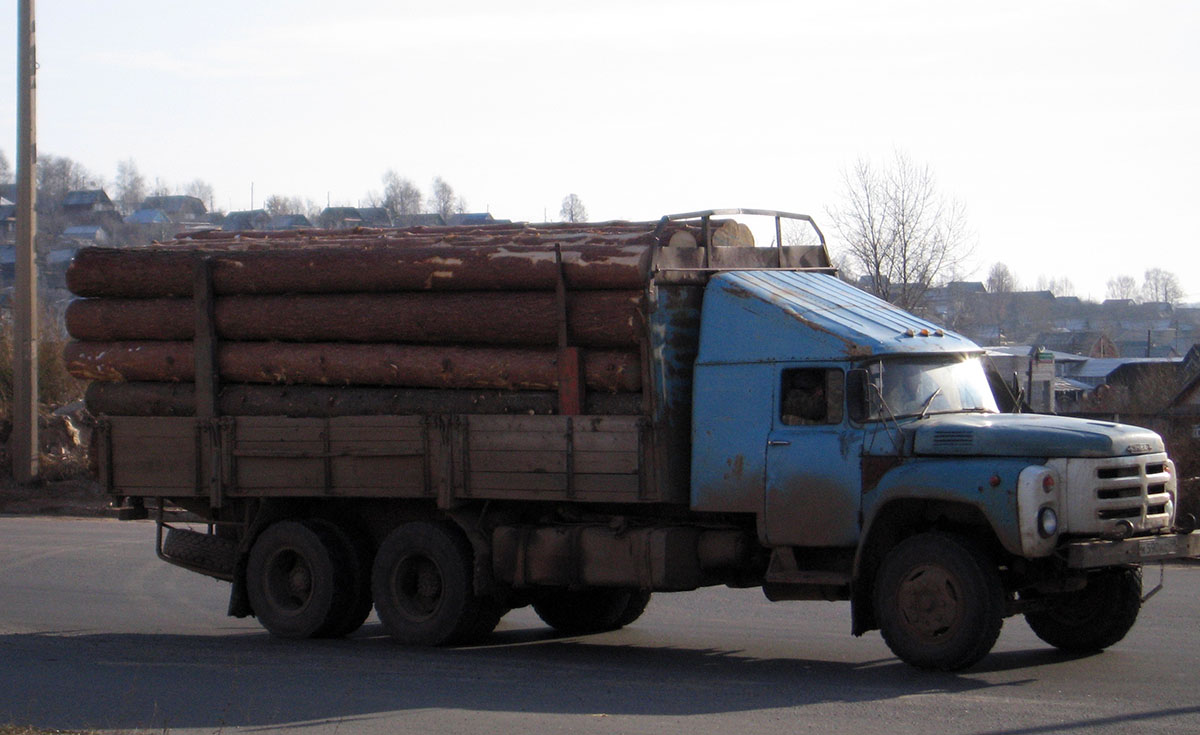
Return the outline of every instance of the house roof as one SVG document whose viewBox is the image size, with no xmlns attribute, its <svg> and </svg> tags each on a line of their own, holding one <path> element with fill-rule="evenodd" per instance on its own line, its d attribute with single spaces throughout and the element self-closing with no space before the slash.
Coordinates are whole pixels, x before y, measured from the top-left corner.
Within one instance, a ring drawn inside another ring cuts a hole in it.
<svg viewBox="0 0 1200 735">
<path fill-rule="evenodd" d="M 305 215 L 297 214 L 284 214 L 272 216 L 267 228 L 271 230 L 282 230 L 308 228 L 312 227 L 312 223 Z"/>
<path fill-rule="evenodd" d="M 207 209 L 202 200 L 196 197 L 184 195 L 148 196 L 142 203 L 140 209 L 157 209 L 169 215 L 187 213 L 198 215 L 206 213 Z"/>
<path fill-rule="evenodd" d="M 103 227 L 99 225 L 74 225 L 65 229 L 62 237 L 70 239 L 95 240 L 108 234 Z"/>
<path fill-rule="evenodd" d="M 399 227 L 432 226 L 442 226 L 447 224 L 439 213 L 427 213 L 425 214 L 417 214 L 399 215 L 393 219 L 394 226 Z"/>
<path fill-rule="evenodd" d="M 365 225 L 374 226 L 391 226 L 392 223 L 386 209 L 381 207 L 359 207 L 357 210 Z"/>
<path fill-rule="evenodd" d="M 103 189 L 94 189 L 90 190 L 81 190 L 69 191 L 63 199 L 63 208 L 74 208 L 91 207 L 98 204 L 105 205 L 112 205 L 111 200 Z"/>
<path fill-rule="evenodd" d="M 136 211 L 125 217 L 123 221 L 130 224 L 170 224 L 170 218 L 163 211 L 153 208 L 144 208 Z"/>
<path fill-rule="evenodd" d="M 45 255 L 45 262 L 49 265 L 58 265 L 68 263 L 74 256 L 79 248 L 69 247 L 67 248 L 61 248 L 51 251 Z"/>
<path fill-rule="evenodd" d="M 1118 370 L 1130 365 L 1165 364 L 1177 364 L 1182 361 L 1177 358 L 1090 358 L 1080 363 L 1077 368 L 1073 369 L 1068 377 L 1087 382 L 1091 379 L 1105 379 Z"/>
<path fill-rule="evenodd" d="M 228 231 L 260 229 L 266 227 L 270 222 L 270 217 L 264 209 L 229 212 L 224 218 L 221 229 Z"/>
<path fill-rule="evenodd" d="M 1093 330 L 1085 331 L 1044 332 L 1035 337 L 1036 343 L 1049 349 L 1085 355 L 1092 351 L 1097 344 L 1107 342 L 1112 345 L 1112 340 L 1103 332 Z"/>
<path fill-rule="evenodd" d="M 476 225 L 494 223 L 495 221 L 491 214 L 486 211 L 481 213 L 464 213 L 452 214 L 447 218 L 447 224 L 452 226 L 463 225 Z"/>
</svg>

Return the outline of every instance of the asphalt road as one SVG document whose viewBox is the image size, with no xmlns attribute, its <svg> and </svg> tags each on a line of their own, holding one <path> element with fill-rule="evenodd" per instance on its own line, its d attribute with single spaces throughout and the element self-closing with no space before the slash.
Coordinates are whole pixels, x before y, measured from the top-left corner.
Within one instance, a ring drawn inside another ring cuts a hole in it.
<svg viewBox="0 0 1200 735">
<path fill-rule="evenodd" d="M 291 642 L 271 638 L 252 621 L 224 617 L 228 585 L 166 565 L 154 557 L 152 524 L 0 517 L 0 722 L 44 727 L 184 732 L 439 733 L 855 733 L 1006 733 L 1200 733 L 1200 567 L 1168 567 L 1165 588 L 1144 607 L 1141 619 L 1126 640 L 1101 655 L 1070 658 L 1042 645 L 1020 619 L 1009 619 L 994 652 L 971 671 L 953 675 L 917 672 L 895 660 L 875 632 L 859 639 L 850 636 L 847 603 L 769 603 L 757 591 L 718 589 L 655 597 L 644 617 L 623 632 L 568 638 L 551 633 L 528 609 L 509 613 L 490 645 L 458 649 L 403 649 L 387 640 L 375 618 L 348 640 Z M 1158 569 L 1147 571 L 1147 589 L 1158 581 Z"/>
</svg>

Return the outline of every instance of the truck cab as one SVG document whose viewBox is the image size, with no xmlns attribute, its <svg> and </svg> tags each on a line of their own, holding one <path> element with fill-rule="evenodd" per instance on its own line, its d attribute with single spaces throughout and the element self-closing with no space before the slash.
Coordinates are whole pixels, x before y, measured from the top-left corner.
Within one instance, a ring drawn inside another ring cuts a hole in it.
<svg viewBox="0 0 1200 735">
<path fill-rule="evenodd" d="M 772 553 L 763 589 L 774 599 L 851 599 L 856 634 L 878 627 L 900 657 L 922 667 L 957 668 L 991 647 L 1002 617 L 1024 611 L 1039 635 L 1058 646 L 1083 650 L 1106 647 L 1125 633 L 1140 602 L 1140 578 L 1132 563 L 1196 553 L 1196 537 L 1175 531 L 1176 478 L 1159 436 L 1139 427 L 1053 416 L 1000 414 L 989 389 L 979 346 L 822 273 L 741 271 L 714 275 L 705 291 L 695 372 L 692 425 L 691 508 L 696 511 L 754 513 L 758 541 Z M 1069 622 L 1084 598 L 1090 610 L 1083 632 Z M 978 615 L 961 635 L 946 623 Z"/>
</svg>

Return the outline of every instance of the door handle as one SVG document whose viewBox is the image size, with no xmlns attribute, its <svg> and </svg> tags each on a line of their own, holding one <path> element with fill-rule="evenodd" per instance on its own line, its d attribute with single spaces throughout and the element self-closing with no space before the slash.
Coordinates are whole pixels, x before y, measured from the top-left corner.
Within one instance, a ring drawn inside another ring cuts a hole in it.
<svg viewBox="0 0 1200 735">
<path fill-rule="evenodd" d="M 767 444 L 770 446 L 790 446 L 791 442 L 787 440 L 769 440 Z"/>
</svg>

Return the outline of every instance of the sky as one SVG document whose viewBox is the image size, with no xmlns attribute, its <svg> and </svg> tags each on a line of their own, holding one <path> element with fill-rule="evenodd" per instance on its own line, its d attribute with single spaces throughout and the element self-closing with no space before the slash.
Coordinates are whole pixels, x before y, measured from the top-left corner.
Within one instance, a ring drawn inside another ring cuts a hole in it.
<svg viewBox="0 0 1200 735">
<path fill-rule="evenodd" d="M 1041 278 L 1069 278 L 1081 298 L 1104 299 L 1107 279 L 1159 267 L 1176 273 L 1190 302 L 1200 302 L 1200 235 L 1193 224 L 1200 194 L 1200 3 L 1075 1 L 709 2 L 702 0 L 439 2 L 276 0 L 165 3 L 160 0 L 44 0 L 36 5 L 38 151 L 73 158 L 106 182 L 114 179 L 118 162 L 132 158 L 143 175 L 176 187 L 198 178 L 213 184 L 217 209 L 245 210 L 274 194 L 354 206 L 379 189 L 389 168 L 428 191 L 435 175 L 447 180 L 474 210 L 517 221 L 553 219 L 568 192 L 581 197 L 592 220 L 656 219 L 664 214 L 727 207 L 769 208 L 811 214 L 838 248 L 828 213 L 844 201 L 844 175 L 859 159 L 886 166 L 898 152 L 933 172 L 941 193 L 965 205 L 972 249 L 963 278 L 984 280 L 992 263 L 1004 262 L 1029 289 Z M 0 16 L 0 86 L 0 149 L 16 163 L 16 3 Z"/>
</svg>

